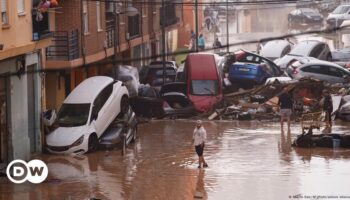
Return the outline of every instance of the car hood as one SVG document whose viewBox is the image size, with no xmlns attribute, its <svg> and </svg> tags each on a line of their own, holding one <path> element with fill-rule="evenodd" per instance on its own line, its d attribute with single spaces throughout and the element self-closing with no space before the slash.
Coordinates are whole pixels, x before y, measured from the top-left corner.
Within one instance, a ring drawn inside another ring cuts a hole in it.
<svg viewBox="0 0 350 200">
<path fill-rule="evenodd" d="M 299 56 L 295 55 L 297 56 L 291 55 L 286 55 L 281 58 L 276 60 L 275 61 L 276 65 L 280 67 L 282 69 L 286 68 L 287 65 L 291 60 L 296 59 L 300 57 L 301 57 L 303 56 Z"/>
<path fill-rule="evenodd" d="M 52 146 L 68 146 L 72 144 L 82 136 L 87 130 L 86 126 L 80 126 L 78 127 L 60 127 L 56 129 L 52 132 L 46 136 L 46 141 L 47 145 Z"/>
<path fill-rule="evenodd" d="M 316 13 L 308 13 L 304 15 L 314 18 L 322 18 L 322 16 L 320 14 Z"/>
<path fill-rule="evenodd" d="M 222 95 L 212 96 L 199 96 L 189 95 L 189 98 L 193 105 L 196 111 L 201 112 L 205 112 L 212 108 L 217 103 L 222 100 Z"/>
</svg>

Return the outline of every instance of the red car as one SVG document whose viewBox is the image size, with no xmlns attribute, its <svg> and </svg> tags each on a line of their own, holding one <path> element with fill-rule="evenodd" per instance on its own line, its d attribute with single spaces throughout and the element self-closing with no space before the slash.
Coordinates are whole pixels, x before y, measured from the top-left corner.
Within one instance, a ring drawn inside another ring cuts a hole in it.
<svg viewBox="0 0 350 200">
<path fill-rule="evenodd" d="M 184 69 L 185 73 L 187 89 L 187 95 L 189 99 L 192 103 L 196 110 L 200 112 L 206 112 L 223 99 L 222 82 L 222 77 L 217 67 L 215 58 L 214 54 L 206 53 L 192 53 L 187 56 Z"/>
</svg>

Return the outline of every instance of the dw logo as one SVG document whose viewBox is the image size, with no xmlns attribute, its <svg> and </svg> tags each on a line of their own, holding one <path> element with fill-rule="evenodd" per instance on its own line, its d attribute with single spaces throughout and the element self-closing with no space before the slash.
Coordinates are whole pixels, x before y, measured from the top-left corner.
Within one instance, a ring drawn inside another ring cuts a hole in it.
<svg viewBox="0 0 350 200">
<path fill-rule="evenodd" d="M 43 182 L 47 177 L 48 175 L 48 170 L 47 166 L 43 161 L 39 160 L 31 160 L 30 162 L 26 163 L 25 161 L 21 160 L 14 160 L 8 165 L 6 170 L 7 176 L 11 182 L 18 184 L 23 183 L 28 180 L 30 182 L 36 184 Z"/>
</svg>

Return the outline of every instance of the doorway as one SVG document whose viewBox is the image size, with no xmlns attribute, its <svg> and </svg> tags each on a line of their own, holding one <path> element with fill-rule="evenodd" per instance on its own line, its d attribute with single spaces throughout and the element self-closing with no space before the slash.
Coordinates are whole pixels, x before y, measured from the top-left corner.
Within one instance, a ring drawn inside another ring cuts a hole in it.
<svg viewBox="0 0 350 200">
<path fill-rule="evenodd" d="M 37 90 L 35 86 L 35 73 L 27 73 L 27 81 L 28 101 L 28 134 L 30 141 L 30 152 L 33 153 L 36 151 L 36 121 L 38 120 L 36 114 L 36 95 L 35 95 Z M 36 66 L 37 65 L 31 65 L 27 67 L 28 72 L 29 71 L 34 71 Z"/>
<path fill-rule="evenodd" d="M 8 78 L 5 76 L 1 76 L 0 79 L 0 164 L 3 163 L 7 163 L 8 159 L 8 134 L 9 136 L 8 129 L 8 116 L 7 109 L 9 105 L 8 104 Z"/>
</svg>

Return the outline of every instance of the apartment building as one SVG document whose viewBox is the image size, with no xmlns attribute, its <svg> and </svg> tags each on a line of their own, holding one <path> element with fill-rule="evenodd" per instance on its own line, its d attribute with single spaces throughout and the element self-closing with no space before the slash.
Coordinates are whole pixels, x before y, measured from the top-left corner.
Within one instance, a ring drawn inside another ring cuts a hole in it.
<svg viewBox="0 0 350 200">
<path fill-rule="evenodd" d="M 49 14 L 48 10 L 38 10 L 39 0 L 0 0 L 0 9 L 1 13 L 0 18 L 0 170 L 1 164 L 5 164 L 14 159 L 22 159 L 26 160 L 30 158 L 31 153 L 41 152 L 42 143 L 42 137 L 40 121 L 42 103 L 41 99 L 43 74 L 34 72 L 41 70 L 43 65 L 42 59 L 43 49 L 51 44 L 49 25 Z"/>
<path fill-rule="evenodd" d="M 171 52 L 177 49 L 178 38 L 177 29 L 182 26 L 183 12 L 181 1 L 164 1 L 164 8 L 161 1 L 138 0 L 120 1 L 111 1 L 71 0 L 69 1 L 60 1 L 60 12 L 55 12 L 55 22 L 53 44 L 46 50 L 46 69 L 57 71 L 46 74 L 46 107 L 49 109 L 58 109 L 64 99 L 70 92 L 75 87 L 86 78 L 97 75 L 115 76 L 115 66 L 122 64 L 127 64 L 139 68 L 149 62 L 151 57 L 157 55 L 161 52 Z M 162 31 L 163 26 L 165 30 L 166 48 L 161 46 Z M 166 16 L 161 18 L 161 11 L 165 9 Z"/>
</svg>

